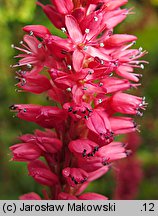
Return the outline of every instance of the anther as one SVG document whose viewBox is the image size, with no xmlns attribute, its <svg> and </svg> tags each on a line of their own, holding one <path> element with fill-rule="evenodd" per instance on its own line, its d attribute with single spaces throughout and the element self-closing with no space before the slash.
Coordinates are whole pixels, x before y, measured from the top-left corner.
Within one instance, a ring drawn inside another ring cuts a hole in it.
<svg viewBox="0 0 158 216">
<path fill-rule="evenodd" d="M 26 107 L 25 109 L 24 107 L 23 112 L 27 112 Z"/>
<path fill-rule="evenodd" d="M 75 110 L 74 112 L 73 110 L 73 114 L 77 114 L 77 110 Z"/>
<path fill-rule="evenodd" d="M 96 21 L 98 21 L 98 17 L 95 16 L 94 19 L 94 21 L 98 22 Z"/>
<path fill-rule="evenodd" d="M 84 158 L 86 155 L 86 149 L 84 149 L 82 155 Z"/>
<path fill-rule="evenodd" d="M 89 48 L 86 46 L 84 46 L 83 49 L 85 51 Z"/>
<path fill-rule="evenodd" d="M 130 150 L 126 150 L 125 153 L 127 157 L 131 155 L 132 153 L 132 151 Z"/>
<path fill-rule="evenodd" d="M 27 79 L 23 78 L 21 84 L 21 86 L 24 86 L 26 84 L 26 80 Z"/>
<path fill-rule="evenodd" d="M 98 103 L 102 103 L 102 99 L 98 99 Z"/>
<path fill-rule="evenodd" d="M 102 87 L 103 85 L 103 83 L 99 83 L 99 86 Z"/>
<path fill-rule="evenodd" d="M 140 54 L 142 52 L 143 48 L 141 46 L 139 49 Z"/>
<path fill-rule="evenodd" d="M 30 68 L 29 69 L 33 66 L 30 64 L 25 65 L 28 67 L 26 68 Z"/>
<path fill-rule="evenodd" d="M 72 107 L 69 107 L 68 110 L 68 112 L 72 112 L 73 108 L 72 110 Z"/>
<path fill-rule="evenodd" d="M 100 62 L 101 65 L 104 65 L 104 61 L 102 59 Z"/>
<path fill-rule="evenodd" d="M 72 66 L 71 65 L 67 65 L 68 70 L 71 70 L 72 68 Z"/>
<path fill-rule="evenodd" d="M 17 107 L 13 104 L 14 105 L 9 106 L 9 109 L 12 110 L 16 110 Z"/>
<path fill-rule="evenodd" d="M 94 153 L 99 150 L 99 147 L 98 146 L 94 147 L 93 153 L 94 151 Z"/>
<path fill-rule="evenodd" d="M 71 92 L 71 88 L 69 86 L 66 90 L 66 91 Z"/>
<path fill-rule="evenodd" d="M 142 64 L 140 65 L 141 69 L 144 69 L 144 65 Z"/>
<path fill-rule="evenodd" d="M 15 48 L 15 45 L 13 44 L 11 44 L 11 48 Z"/>
<path fill-rule="evenodd" d="M 142 117 L 143 115 L 143 113 L 139 111 L 138 112 L 137 110 L 136 115 Z"/>
<path fill-rule="evenodd" d="M 87 90 L 88 88 L 87 87 L 83 87 L 83 90 Z"/>
<path fill-rule="evenodd" d="M 61 54 L 67 54 L 67 51 L 65 50 L 61 50 Z"/>
<path fill-rule="evenodd" d="M 22 44 L 25 42 L 21 41 L 18 43 Z"/>
<path fill-rule="evenodd" d="M 112 77 L 113 75 L 113 73 L 111 73 L 110 72 L 109 77 Z"/>
<path fill-rule="evenodd" d="M 33 31 L 30 31 L 29 35 L 32 36 L 33 35 Z"/>
<path fill-rule="evenodd" d="M 62 27 L 61 30 L 63 33 L 66 33 L 66 28 L 64 27 Z"/>
<path fill-rule="evenodd" d="M 90 31 L 90 29 L 86 28 L 85 31 L 85 32 L 87 35 Z"/>
<path fill-rule="evenodd" d="M 88 74 L 91 75 L 93 74 L 93 71 L 88 71 Z"/>
<path fill-rule="evenodd" d="M 100 47 L 104 47 L 104 43 L 100 43 Z"/>
<path fill-rule="evenodd" d="M 38 43 L 38 45 L 39 50 L 42 46 L 41 42 L 39 45 Z"/>
</svg>

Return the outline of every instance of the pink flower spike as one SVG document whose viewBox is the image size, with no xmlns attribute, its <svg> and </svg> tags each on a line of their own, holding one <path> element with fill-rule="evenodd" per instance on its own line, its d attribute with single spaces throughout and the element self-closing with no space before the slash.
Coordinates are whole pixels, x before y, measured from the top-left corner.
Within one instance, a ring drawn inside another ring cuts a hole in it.
<svg viewBox="0 0 158 216">
<path fill-rule="evenodd" d="M 81 200 L 108 200 L 108 198 L 107 197 L 100 194 L 88 192 L 89 193 L 85 193 L 79 196 L 78 198 Z"/>
<path fill-rule="evenodd" d="M 43 185 L 49 186 L 49 187 L 53 186 L 59 182 L 57 175 L 56 175 L 52 172 L 49 169 L 42 161 L 38 160 L 34 161 L 33 161 L 28 164 L 28 167 L 29 175 L 33 177 L 34 179 L 34 180 Z"/>
<path fill-rule="evenodd" d="M 19 199 L 22 200 L 41 200 L 41 197 L 37 194 L 33 192 L 31 192 L 20 196 Z"/>
<path fill-rule="evenodd" d="M 30 33 L 30 31 L 32 35 L 33 34 L 38 37 L 43 38 L 48 34 L 49 36 L 51 34 L 49 30 L 44 26 L 40 25 L 30 25 L 23 27 L 23 30 L 26 32 Z"/>
<path fill-rule="evenodd" d="M 66 167 L 68 168 L 63 169 L 62 173 L 64 177 L 65 177 L 67 181 L 70 186 L 75 187 L 79 184 L 83 184 L 86 180 L 87 181 L 88 176 L 87 172 L 80 168 L 72 168 Z"/>
<path fill-rule="evenodd" d="M 23 161 L 27 162 L 38 159 L 41 156 L 42 152 L 39 147 L 32 143 L 19 143 L 21 144 L 17 144 L 10 147 L 10 149 L 12 152 L 13 156 L 12 160 L 17 161 Z"/>
</svg>

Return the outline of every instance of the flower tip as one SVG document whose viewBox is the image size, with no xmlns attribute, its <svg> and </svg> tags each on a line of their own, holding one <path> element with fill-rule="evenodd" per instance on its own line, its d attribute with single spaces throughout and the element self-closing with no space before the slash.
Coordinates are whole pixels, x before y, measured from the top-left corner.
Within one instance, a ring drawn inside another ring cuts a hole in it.
<svg viewBox="0 0 158 216">
<path fill-rule="evenodd" d="M 9 105 L 9 109 L 13 111 L 14 110 L 16 110 L 16 106 L 14 104 L 10 106 Z"/>
</svg>

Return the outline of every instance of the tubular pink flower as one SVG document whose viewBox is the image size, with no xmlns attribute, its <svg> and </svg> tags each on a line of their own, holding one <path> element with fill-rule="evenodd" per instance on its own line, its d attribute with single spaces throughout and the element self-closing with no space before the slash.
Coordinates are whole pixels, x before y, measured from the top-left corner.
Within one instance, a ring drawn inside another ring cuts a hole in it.
<svg viewBox="0 0 158 216">
<path fill-rule="evenodd" d="M 13 156 L 12 160 L 19 161 L 26 161 L 24 162 L 32 161 L 38 159 L 41 155 L 42 153 L 39 147 L 38 146 L 31 143 L 19 143 L 21 144 L 17 144 L 10 147 L 10 149 L 12 152 Z"/>
<path fill-rule="evenodd" d="M 20 104 L 18 105 L 13 105 L 9 108 L 13 111 L 17 112 L 17 116 L 21 119 L 32 122 L 34 122 L 39 125 L 46 128 L 52 128 L 56 127 L 63 122 L 66 118 L 66 113 L 62 110 L 56 107 L 48 106 L 44 106 L 29 104 Z"/>
<path fill-rule="evenodd" d="M 53 186 L 53 185 L 58 183 L 58 179 L 57 175 L 56 175 L 49 170 L 49 169 L 42 161 L 37 160 L 30 162 L 28 165 L 28 167 L 29 175 L 33 177 L 34 179 L 34 180 L 43 185 L 49 186 Z"/>
<path fill-rule="evenodd" d="M 73 187 L 77 186 L 78 184 L 82 184 L 86 181 L 87 181 L 88 176 L 87 172 L 79 168 L 68 168 L 70 167 L 63 169 L 62 173 L 63 175 L 66 179 L 69 185 Z"/>
<path fill-rule="evenodd" d="M 49 36 L 51 34 L 49 30 L 44 26 L 40 25 L 30 25 L 23 27 L 23 30 L 31 34 L 32 32 L 35 36 L 43 38 L 48 34 Z"/>
<path fill-rule="evenodd" d="M 142 108 L 144 110 L 147 104 L 145 102 L 145 98 L 142 98 L 127 94 L 119 92 L 115 94 L 114 94 L 112 98 L 111 99 L 111 105 L 113 109 L 117 112 L 119 112 L 125 114 L 134 114 L 142 116 L 144 114 L 140 112 Z"/>
<path fill-rule="evenodd" d="M 16 85 L 20 88 L 27 92 L 31 92 L 37 94 L 39 94 L 49 90 L 50 88 L 51 90 L 51 84 L 48 78 L 47 79 L 44 75 L 38 74 L 36 76 L 33 74 L 27 71 L 21 71 L 16 73 L 18 74 L 16 75 L 19 75 L 15 78 L 19 79 L 20 82 Z"/>
</svg>

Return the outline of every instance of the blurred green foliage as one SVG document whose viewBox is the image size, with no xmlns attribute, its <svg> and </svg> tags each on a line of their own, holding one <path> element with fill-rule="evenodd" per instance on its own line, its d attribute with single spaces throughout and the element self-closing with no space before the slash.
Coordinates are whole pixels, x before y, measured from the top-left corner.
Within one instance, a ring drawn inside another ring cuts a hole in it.
<svg viewBox="0 0 158 216">
<path fill-rule="evenodd" d="M 44 95 L 40 96 L 24 93 L 19 93 L 16 91 L 15 70 L 9 67 L 10 65 L 15 63 L 13 56 L 17 54 L 15 50 L 11 49 L 11 44 L 17 44 L 21 41 L 23 34 L 21 28 L 26 25 L 31 24 L 42 24 L 46 26 L 55 34 L 59 34 L 59 31 L 53 27 L 51 23 L 42 12 L 41 8 L 37 7 L 34 0 L 0 0 L 0 69 L 1 73 L 0 78 L 0 100 L 1 104 L 0 111 L 0 186 L 0 199 L 18 199 L 18 197 L 24 193 L 35 191 L 41 194 L 41 188 L 32 178 L 27 176 L 27 171 L 25 163 L 10 162 L 11 156 L 8 148 L 13 144 L 18 143 L 17 136 L 23 133 L 32 132 L 37 126 L 33 124 L 24 122 L 13 117 L 13 114 L 9 112 L 8 107 L 14 103 L 32 103 L 47 104 L 46 98 Z M 138 91 L 138 95 L 145 95 L 149 104 L 143 118 L 139 119 L 141 126 L 142 145 L 139 150 L 138 155 L 143 165 L 144 178 L 141 183 L 137 198 L 138 199 L 158 199 L 158 114 L 158 78 L 157 74 L 158 70 L 158 42 L 157 38 L 158 34 L 158 0 L 129 0 L 129 4 L 128 7 L 133 7 L 136 14 L 128 16 L 127 20 L 116 29 L 116 32 L 134 34 L 139 38 L 136 46 L 137 48 L 141 46 L 150 53 L 144 58 L 151 63 L 143 71 L 142 85 Z M 110 172 L 99 180 L 91 184 L 88 189 L 90 191 L 99 192 L 108 196 L 111 198 L 114 187 L 114 183 L 112 173 Z M 50 1 L 43 0 L 44 5 Z"/>
</svg>

